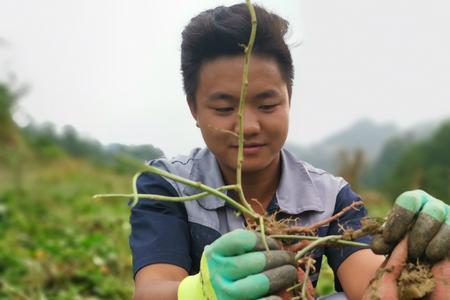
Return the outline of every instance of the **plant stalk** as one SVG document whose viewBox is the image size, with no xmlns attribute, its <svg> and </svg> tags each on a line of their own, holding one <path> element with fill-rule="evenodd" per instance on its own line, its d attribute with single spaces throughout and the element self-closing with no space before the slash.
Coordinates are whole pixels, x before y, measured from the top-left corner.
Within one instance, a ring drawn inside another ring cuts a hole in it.
<svg viewBox="0 0 450 300">
<path fill-rule="evenodd" d="M 314 249 L 320 245 L 324 244 L 328 242 L 335 242 L 339 241 L 342 237 L 342 235 L 329 235 L 331 236 L 320 237 L 318 238 L 313 242 L 298 252 L 297 253 L 295 257 L 296 259 L 297 260 L 301 258 L 310 251 Z M 364 244 L 364 246 L 369 246 L 365 244 Z"/>
<path fill-rule="evenodd" d="M 315 241 L 323 238 L 325 237 L 311 236 L 290 235 L 270 235 L 269 237 L 271 238 L 285 240 L 291 239 L 292 240 L 308 240 Z M 350 246 L 363 247 L 367 247 L 371 246 L 365 243 L 364 243 L 352 241 L 340 239 L 337 239 L 330 242 L 332 242 L 338 244 Z M 340 235 L 338 235 L 338 237 L 343 237 Z"/>
<path fill-rule="evenodd" d="M 146 164 L 145 168 L 152 173 L 163 177 L 168 178 L 186 185 L 194 187 L 199 189 L 210 194 L 214 195 L 223 200 L 234 207 L 239 211 L 253 218 L 255 221 L 259 219 L 259 215 L 250 208 L 244 206 L 222 192 L 218 190 L 201 183 L 202 182 L 196 182 L 171 173 L 167 172 L 155 167 Z"/>
<path fill-rule="evenodd" d="M 190 201 L 202 198 L 210 194 L 211 193 L 205 192 L 200 193 L 188 196 L 178 197 L 165 196 L 161 195 L 153 194 L 138 194 L 140 193 L 132 194 L 98 194 L 93 196 L 94 199 L 101 198 L 129 198 L 134 197 L 146 199 L 150 199 L 163 201 L 174 202 L 181 202 Z M 226 185 L 228 186 L 223 186 L 215 190 L 222 191 L 237 189 L 237 185 Z"/>
<path fill-rule="evenodd" d="M 248 85 L 248 73 L 251 54 L 253 47 L 256 35 L 257 23 L 256 14 L 250 0 L 246 0 L 247 7 L 248 7 L 251 18 L 251 32 L 248 44 L 247 46 L 243 45 L 244 49 L 244 62 L 242 82 L 240 96 L 238 117 L 239 119 L 239 128 L 238 151 L 237 160 L 236 177 L 236 181 L 238 186 L 240 187 L 239 192 L 239 196 L 242 203 L 250 210 L 254 212 L 252 208 L 246 199 L 242 187 L 242 166 L 244 158 L 243 154 L 244 138 L 244 116 L 245 102 L 247 93 Z"/>
</svg>

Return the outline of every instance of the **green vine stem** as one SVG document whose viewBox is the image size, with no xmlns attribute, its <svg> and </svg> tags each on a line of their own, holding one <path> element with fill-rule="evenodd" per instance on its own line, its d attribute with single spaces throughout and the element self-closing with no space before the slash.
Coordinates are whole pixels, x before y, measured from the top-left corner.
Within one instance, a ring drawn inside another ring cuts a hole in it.
<svg viewBox="0 0 450 300">
<path fill-rule="evenodd" d="M 202 182 L 196 182 L 160 169 L 146 164 L 145 169 L 154 174 L 159 175 L 163 177 L 168 178 L 186 185 L 194 187 L 199 189 L 210 194 L 214 195 L 230 204 L 231 205 L 241 212 L 251 217 L 255 220 L 259 220 L 259 215 L 251 209 L 249 209 L 222 192 L 218 190 L 201 183 Z"/>
<path fill-rule="evenodd" d="M 312 236 L 290 235 L 270 235 L 269 237 L 271 238 L 283 240 L 307 240 L 314 241 L 323 239 L 325 237 Z M 342 239 L 343 235 L 335 235 L 335 240 L 327 241 L 337 244 L 350 246 L 361 247 L 368 247 L 371 245 L 364 243 L 352 241 Z"/>
<path fill-rule="evenodd" d="M 259 223 L 261 232 L 262 242 L 264 246 L 266 251 L 269 252 L 270 250 L 268 246 L 268 245 L 265 232 L 265 227 L 264 220 L 263 216 L 259 216 Z"/>
<path fill-rule="evenodd" d="M 200 199 L 210 194 L 211 193 L 205 192 L 200 193 L 188 196 L 178 197 L 165 196 L 161 195 L 153 194 L 141 194 L 137 193 L 129 194 L 100 194 L 93 196 L 94 200 L 96 198 L 129 198 L 133 197 L 145 199 L 149 199 L 162 201 L 175 202 L 182 202 L 195 200 Z M 228 185 L 215 189 L 218 191 L 223 191 L 236 189 L 238 185 Z M 133 206 L 136 204 L 134 203 L 131 205 Z"/>
<path fill-rule="evenodd" d="M 332 235 L 328 236 L 322 237 L 317 237 L 315 241 L 308 245 L 304 248 L 302 250 L 298 251 L 295 257 L 297 260 L 303 257 L 304 256 L 310 251 L 321 245 L 329 242 L 333 242 L 340 243 L 345 242 L 342 240 L 342 235 Z M 351 245 L 360 246 L 368 246 L 367 244 L 352 242 L 353 244 Z M 353 243 L 357 243 L 356 245 Z"/>
<path fill-rule="evenodd" d="M 244 62 L 242 82 L 240 96 L 238 118 L 239 116 L 239 128 L 238 151 L 237 160 L 236 177 L 236 181 L 238 186 L 240 187 L 239 192 L 240 200 L 249 210 L 254 211 L 246 199 L 242 187 L 242 166 L 244 158 L 243 154 L 244 138 L 244 128 L 243 124 L 244 120 L 244 116 L 245 102 L 247 93 L 248 85 L 248 73 L 251 54 L 253 47 L 256 35 L 257 23 L 256 14 L 253 6 L 250 0 L 245 0 L 250 13 L 251 19 L 251 32 L 248 44 L 247 46 L 243 45 L 244 49 Z"/>
<path fill-rule="evenodd" d="M 303 283 L 301 282 L 300 282 L 296 283 L 296 284 L 292 286 L 285 290 L 288 292 L 290 292 L 295 290 L 303 285 Z M 293 300 L 292 298 L 291 300 Z"/>
<path fill-rule="evenodd" d="M 135 206 L 138 202 L 139 200 L 137 187 L 137 183 L 138 177 L 144 172 L 137 172 L 133 177 L 132 183 L 133 193 L 133 199 L 132 206 Z"/>
</svg>

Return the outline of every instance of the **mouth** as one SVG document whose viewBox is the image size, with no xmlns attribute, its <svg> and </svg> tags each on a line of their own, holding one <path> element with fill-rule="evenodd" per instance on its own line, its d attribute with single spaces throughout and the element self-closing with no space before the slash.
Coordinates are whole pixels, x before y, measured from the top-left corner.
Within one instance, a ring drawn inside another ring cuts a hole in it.
<svg viewBox="0 0 450 300">
<path fill-rule="evenodd" d="M 250 143 L 248 144 L 244 144 L 243 151 L 244 155 L 253 155 L 258 153 L 265 145 L 266 144 L 258 143 Z M 239 148 L 237 147 L 239 146 L 235 145 L 231 147 L 237 149 Z"/>
<path fill-rule="evenodd" d="M 260 147 L 265 146 L 265 144 L 261 143 L 247 143 L 249 144 L 244 144 L 244 148 Z M 238 145 L 233 145 L 230 147 L 234 148 L 238 148 Z"/>
</svg>

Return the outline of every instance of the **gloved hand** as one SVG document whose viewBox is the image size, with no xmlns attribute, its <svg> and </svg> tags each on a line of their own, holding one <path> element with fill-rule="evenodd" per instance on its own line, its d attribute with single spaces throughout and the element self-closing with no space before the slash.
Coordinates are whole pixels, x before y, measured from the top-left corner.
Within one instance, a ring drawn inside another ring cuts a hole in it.
<svg viewBox="0 0 450 300">
<path fill-rule="evenodd" d="M 269 296 L 296 283 L 297 276 L 294 254 L 286 251 L 280 250 L 275 240 L 267 238 L 268 247 L 273 251 L 265 251 L 260 234 L 247 230 L 239 229 L 224 235 L 205 248 L 201 260 L 199 273 L 185 278 L 180 284 L 178 290 L 178 298 L 183 300 L 192 299 L 200 300 L 257 299 L 282 299 L 276 296 Z"/>
<path fill-rule="evenodd" d="M 420 189 L 403 193 L 397 198 L 384 226 L 382 236 L 375 236 L 372 245 L 372 249 L 375 253 L 382 254 L 388 253 L 406 234 L 408 230 L 410 230 L 408 242 L 408 258 L 413 261 L 424 255 L 432 263 L 442 260 L 449 253 L 450 247 L 450 207 L 443 202 L 435 198 Z"/>
</svg>

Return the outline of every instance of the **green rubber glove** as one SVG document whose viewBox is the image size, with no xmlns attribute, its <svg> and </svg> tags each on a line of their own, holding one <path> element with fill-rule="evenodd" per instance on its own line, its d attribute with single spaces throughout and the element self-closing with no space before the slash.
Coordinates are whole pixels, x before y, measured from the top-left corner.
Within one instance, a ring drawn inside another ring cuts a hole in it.
<svg viewBox="0 0 450 300">
<path fill-rule="evenodd" d="M 374 243 L 384 243 L 385 249 L 381 250 L 381 246 L 378 252 L 374 250 L 377 253 L 386 253 L 402 239 L 410 229 L 408 241 L 408 257 L 413 260 L 425 255 L 430 261 L 435 262 L 441 260 L 449 253 L 450 247 L 450 207 L 443 202 L 435 198 L 421 190 L 414 190 L 403 193 L 397 198 L 384 226 L 382 237 L 374 237 Z"/>
<path fill-rule="evenodd" d="M 297 277 L 294 254 L 283 250 L 273 250 L 278 248 L 277 244 L 274 239 L 267 238 L 268 246 L 272 251 L 265 251 L 260 234 L 251 231 L 239 229 L 222 236 L 210 245 L 205 247 L 201 260 L 199 273 L 195 275 L 186 277 L 180 284 L 178 290 L 178 299 L 214 300 L 243 299 L 282 299 L 275 296 L 263 297 L 295 284 Z"/>
</svg>

